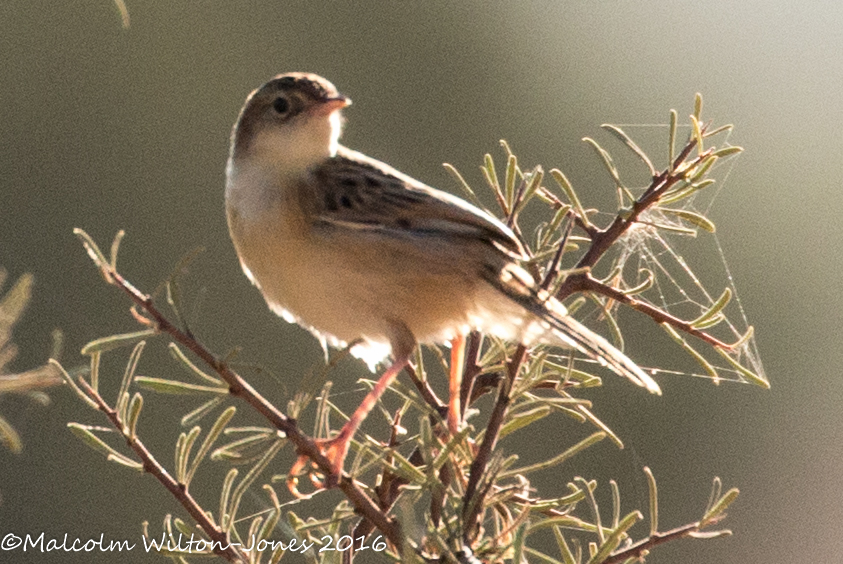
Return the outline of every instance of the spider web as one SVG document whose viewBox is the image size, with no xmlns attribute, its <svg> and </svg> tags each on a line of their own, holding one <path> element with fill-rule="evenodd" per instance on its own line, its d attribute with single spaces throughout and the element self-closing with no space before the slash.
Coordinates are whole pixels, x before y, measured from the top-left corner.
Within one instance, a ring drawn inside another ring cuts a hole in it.
<svg viewBox="0 0 843 564">
<path fill-rule="evenodd" d="M 695 320 L 712 308 L 725 290 L 731 293 L 731 300 L 720 312 L 722 320 L 702 331 L 729 345 L 739 342 L 751 328 L 717 234 L 705 230 L 674 213 L 667 213 L 655 205 L 639 216 L 639 221 L 619 239 L 604 260 L 611 263 L 611 271 L 621 273 L 616 284 L 623 290 L 636 287 L 650 280 L 647 290 L 633 294 L 634 298 L 682 320 Z M 646 369 L 652 373 L 689 375 L 720 381 L 763 384 L 768 383 L 753 334 L 730 350 L 718 353 L 713 346 L 693 336 L 683 334 L 684 347 L 693 349 L 704 361 L 690 352 L 690 358 L 697 360 L 695 365 L 699 370 L 680 371 L 658 368 Z M 734 155 L 715 164 L 708 176 L 717 179 L 715 183 L 683 199 L 665 206 L 671 209 L 691 212 L 707 216 L 720 192 L 725 186 L 739 155 Z M 659 131 L 658 146 L 663 147 L 668 125 L 625 124 L 618 127 L 638 134 Z M 718 136 L 719 146 L 728 146 L 728 132 Z M 643 193 L 643 187 L 631 191 L 637 197 Z M 743 369 L 721 356 L 723 352 Z"/>
</svg>

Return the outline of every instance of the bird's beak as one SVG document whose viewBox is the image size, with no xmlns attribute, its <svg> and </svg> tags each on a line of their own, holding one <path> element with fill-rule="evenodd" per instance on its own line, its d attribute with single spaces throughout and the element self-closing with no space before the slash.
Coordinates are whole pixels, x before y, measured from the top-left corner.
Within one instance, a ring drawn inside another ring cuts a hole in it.
<svg viewBox="0 0 843 564">
<path fill-rule="evenodd" d="M 351 99 L 343 95 L 339 95 L 331 98 L 326 98 L 313 108 L 314 113 L 322 115 L 330 114 L 337 110 L 343 109 L 351 104 Z"/>
</svg>

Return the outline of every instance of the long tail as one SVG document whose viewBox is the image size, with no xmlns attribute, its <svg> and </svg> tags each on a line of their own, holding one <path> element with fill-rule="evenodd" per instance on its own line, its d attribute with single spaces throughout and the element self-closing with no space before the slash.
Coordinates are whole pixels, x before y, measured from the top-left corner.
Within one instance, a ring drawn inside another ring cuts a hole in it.
<svg viewBox="0 0 843 564">
<path fill-rule="evenodd" d="M 661 395 L 661 390 L 657 383 L 632 360 L 602 337 L 589 329 L 566 313 L 561 315 L 549 310 L 557 307 L 545 308 L 540 318 L 550 323 L 553 332 L 555 336 L 579 351 L 609 368 L 617 374 L 625 377 L 640 386 L 655 394 Z M 560 303 L 553 300 L 559 307 L 563 307 Z"/>
<path fill-rule="evenodd" d="M 490 281 L 509 298 L 519 304 L 549 326 L 539 340 L 555 342 L 572 347 L 582 353 L 636 384 L 655 394 L 661 395 L 661 390 L 657 383 L 634 362 L 604 338 L 589 329 L 569 315 L 563 304 L 554 298 L 540 299 L 534 286 L 530 285 L 524 278 L 530 276 L 525 273 L 521 275 L 510 270 L 508 274 Z"/>
</svg>

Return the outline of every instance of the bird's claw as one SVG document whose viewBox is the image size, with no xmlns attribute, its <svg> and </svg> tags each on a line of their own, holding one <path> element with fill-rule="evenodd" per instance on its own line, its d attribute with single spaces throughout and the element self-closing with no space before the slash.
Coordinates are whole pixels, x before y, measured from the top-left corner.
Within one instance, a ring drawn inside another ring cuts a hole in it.
<svg viewBox="0 0 843 564">
<path fill-rule="evenodd" d="M 292 495 L 300 499 L 308 497 L 317 491 L 337 486 L 342 476 L 342 466 L 348 450 L 348 441 L 340 437 L 332 439 L 316 439 L 315 443 L 320 452 L 331 463 L 331 472 L 326 475 L 310 457 L 304 454 L 299 454 L 296 460 L 288 473 L 287 486 Z M 298 489 L 299 477 L 306 473 L 315 489 L 315 491 L 308 494 L 302 494 Z"/>
</svg>

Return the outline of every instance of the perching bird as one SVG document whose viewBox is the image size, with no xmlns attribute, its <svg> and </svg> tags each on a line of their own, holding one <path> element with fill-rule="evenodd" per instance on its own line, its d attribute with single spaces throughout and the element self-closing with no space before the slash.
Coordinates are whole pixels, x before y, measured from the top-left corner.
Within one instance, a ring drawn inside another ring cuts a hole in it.
<svg viewBox="0 0 843 564">
<path fill-rule="evenodd" d="M 519 265 L 527 256 L 515 234 L 494 217 L 463 200 L 427 186 L 378 161 L 338 144 L 343 122 L 340 111 L 351 103 L 329 81 L 310 73 L 280 74 L 249 95 L 233 129 L 227 166 L 226 205 L 230 233 L 244 272 L 262 293 L 270 308 L 287 320 L 307 328 L 323 342 L 337 347 L 360 339 L 353 352 L 373 366 L 391 354 L 393 362 L 336 437 L 321 444 L 339 478 L 352 435 L 396 375 L 406 366 L 417 343 L 446 343 L 475 330 L 527 344 L 543 343 L 572 347 L 654 393 L 661 393 L 657 384 L 622 352 L 569 316 L 561 303 L 541 293 L 531 275 Z"/>
</svg>

